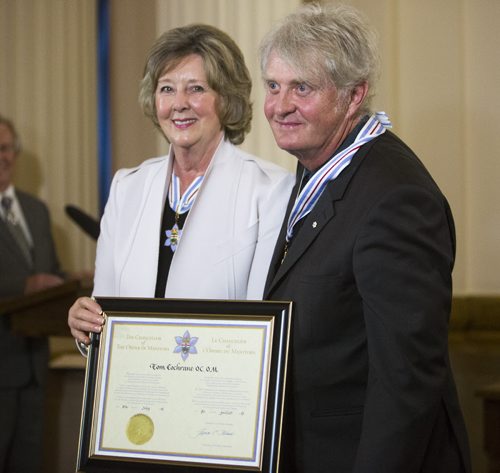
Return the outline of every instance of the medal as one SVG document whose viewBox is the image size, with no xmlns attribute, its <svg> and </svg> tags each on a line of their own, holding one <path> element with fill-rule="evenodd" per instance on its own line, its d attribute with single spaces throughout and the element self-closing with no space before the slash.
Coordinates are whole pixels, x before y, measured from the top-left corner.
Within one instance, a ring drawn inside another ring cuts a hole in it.
<svg viewBox="0 0 500 473">
<path fill-rule="evenodd" d="M 178 225 L 179 216 L 184 213 L 190 210 L 193 204 L 203 180 L 204 176 L 198 176 L 191 184 L 182 196 L 180 196 L 180 179 L 172 172 L 171 184 L 169 188 L 169 203 L 172 210 L 175 211 L 175 223 L 171 229 L 165 231 L 165 238 L 164 246 L 169 246 L 174 253 L 179 245 L 183 230 Z"/>
<path fill-rule="evenodd" d="M 177 223 L 178 215 L 176 212 L 176 222 L 172 228 L 173 229 L 167 230 L 165 231 L 166 239 L 164 245 L 165 246 L 170 246 L 170 247 L 173 253 L 176 250 L 182 234 L 182 229 L 179 228 Z"/>
</svg>

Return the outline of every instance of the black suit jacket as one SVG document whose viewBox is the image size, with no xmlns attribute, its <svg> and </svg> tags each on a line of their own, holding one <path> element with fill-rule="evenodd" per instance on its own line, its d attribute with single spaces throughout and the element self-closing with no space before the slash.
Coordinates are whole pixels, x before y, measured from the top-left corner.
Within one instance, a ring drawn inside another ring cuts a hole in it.
<svg viewBox="0 0 500 473">
<path fill-rule="evenodd" d="M 60 275 L 60 270 L 52 236 L 48 209 L 40 200 L 22 191 L 16 190 L 16 194 L 25 217 L 33 239 L 33 267 L 29 266 L 17 244 L 8 230 L 4 220 L 0 217 L 0 298 L 5 298 L 23 295 L 26 279 L 29 275 L 42 272 Z M 38 382 L 42 382 L 47 368 L 48 354 L 47 339 L 29 339 L 13 334 L 10 329 L 8 317 L 2 316 L 0 320 L 0 387 L 19 387 L 25 385 L 33 379 Z"/>
<path fill-rule="evenodd" d="M 290 373 L 282 454 L 283 472 L 376 473 L 457 472 L 470 470 L 467 438 L 448 357 L 447 335 L 452 293 L 451 274 L 454 262 L 455 240 L 453 220 L 448 203 L 423 165 L 407 146 L 392 133 L 387 132 L 362 147 L 345 170 L 329 184 L 293 239 L 284 262 L 280 265 L 288 217 L 297 189 L 293 193 L 268 276 L 265 292 L 265 299 L 294 301 Z"/>
</svg>

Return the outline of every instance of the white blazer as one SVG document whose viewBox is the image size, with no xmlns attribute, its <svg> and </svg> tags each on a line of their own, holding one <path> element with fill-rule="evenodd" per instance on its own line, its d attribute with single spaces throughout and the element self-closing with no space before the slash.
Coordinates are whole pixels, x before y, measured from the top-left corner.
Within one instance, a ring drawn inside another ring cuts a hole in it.
<svg viewBox="0 0 500 473">
<path fill-rule="evenodd" d="M 173 258 L 164 297 L 179 298 L 232 299 L 261 299 L 270 261 L 283 219 L 294 180 L 292 175 L 276 165 L 247 154 L 227 141 L 222 140 L 209 166 L 196 199 L 187 217 L 181 239 Z M 101 231 L 97 246 L 94 291 L 94 296 L 129 297 L 154 297 L 157 273 L 161 219 L 172 170 L 172 148 L 167 156 L 147 160 L 136 168 L 119 170 L 113 179 L 109 197 L 101 223 Z"/>
</svg>

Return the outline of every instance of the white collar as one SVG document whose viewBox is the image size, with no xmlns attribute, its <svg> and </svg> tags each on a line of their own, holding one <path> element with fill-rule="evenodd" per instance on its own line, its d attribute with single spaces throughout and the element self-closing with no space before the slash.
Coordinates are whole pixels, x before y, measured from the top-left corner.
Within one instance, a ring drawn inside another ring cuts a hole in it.
<svg viewBox="0 0 500 473">
<path fill-rule="evenodd" d="M 9 198 L 12 199 L 12 202 L 14 206 L 16 201 L 17 203 L 17 198 L 14 187 L 11 183 L 6 189 L 6 190 L 0 193 L 0 201 L 4 196 Z M 2 218 L 5 218 L 3 206 L 0 206 L 0 211 Z"/>
<path fill-rule="evenodd" d="M 15 199 L 17 198 L 15 192 L 14 186 L 11 184 L 10 183 L 6 190 L 1 193 L 0 192 L 1 197 L 6 196 L 11 197 L 9 198 Z"/>
</svg>

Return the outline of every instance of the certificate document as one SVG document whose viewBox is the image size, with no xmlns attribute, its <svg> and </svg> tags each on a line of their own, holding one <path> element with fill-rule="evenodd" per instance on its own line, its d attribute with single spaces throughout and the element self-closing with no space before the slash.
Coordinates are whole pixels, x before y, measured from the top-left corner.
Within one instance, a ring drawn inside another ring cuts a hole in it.
<svg viewBox="0 0 500 473">
<path fill-rule="evenodd" d="M 172 464 L 244 469 L 262 471 L 265 445 L 271 445 L 265 435 L 274 436 L 281 425 L 269 424 L 269 416 L 277 416 L 269 408 L 270 393 L 275 387 L 272 381 L 272 366 L 275 359 L 276 332 L 284 329 L 273 316 L 245 316 L 190 314 L 158 314 L 146 312 L 105 311 L 106 320 L 99 342 L 92 406 L 89 457 L 96 459 Z"/>
</svg>

